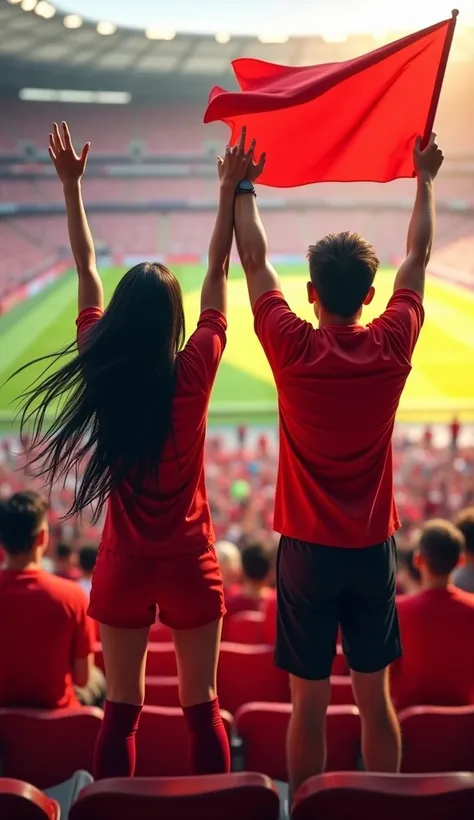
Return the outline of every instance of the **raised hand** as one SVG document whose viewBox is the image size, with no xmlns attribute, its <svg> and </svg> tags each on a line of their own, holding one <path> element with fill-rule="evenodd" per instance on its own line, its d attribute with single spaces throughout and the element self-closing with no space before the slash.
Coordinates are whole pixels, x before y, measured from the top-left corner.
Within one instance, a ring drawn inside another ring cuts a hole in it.
<svg viewBox="0 0 474 820">
<path fill-rule="evenodd" d="M 80 155 L 78 156 L 75 151 L 67 124 L 63 122 L 60 130 L 55 122 L 53 126 L 53 131 L 49 136 L 49 145 L 48 152 L 53 162 L 60 180 L 64 183 L 70 181 L 79 181 L 82 177 L 84 173 L 90 148 L 90 143 L 86 143 L 83 147 Z"/>
<path fill-rule="evenodd" d="M 444 156 L 442 151 L 436 143 L 436 134 L 432 132 L 429 142 L 425 148 L 421 150 L 421 137 L 417 137 L 414 150 L 414 165 L 418 177 L 427 177 L 434 180 L 444 160 Z"/>
<path fill-rule="evenodd" d="M 255 180 L 263 169 L 264 163 L 264 157 L 263 153 L 258 164 L 254 163 L 254 153 L 256 145 L 256 141 L 252 140 L 248 150 L 245 150 L 247 131 L 245 125 L 241 131 L 240 137 L 238 143 L 232 147 L 228 145 L 226 151 L 224 158 L 218 156 L 218 173 L 221 184 L 228 184 L 237 187 L 238 183 L 245 179 Z M 259 167 L 258 174 L 256 172 Z"/>
</svg>

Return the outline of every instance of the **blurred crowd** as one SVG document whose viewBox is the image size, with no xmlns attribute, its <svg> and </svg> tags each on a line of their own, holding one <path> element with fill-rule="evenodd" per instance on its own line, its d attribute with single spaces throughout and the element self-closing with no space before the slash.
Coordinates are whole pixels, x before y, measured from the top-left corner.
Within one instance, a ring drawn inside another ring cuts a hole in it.
<svg viewBox="0 0 474 820">
<path fill-rule="evenodd" d="M 409 549 L 424 521 L 434 518 L 452 519 L 462 509 L 474 504 L 474 437 L 471 429 L 462 429 L 458 420 L 454 419 L 449 427 L 397 428 L 393 446 L 396 495 L 402 526 L 397 538 L 399 549 Z M 272 524 L 277 466 L 277 444 L 276 431 L 241 427 L 209 433 L 206 454 L 206 480 L 210 505 L 217 539 L 232 542 L 240 548 L 250 541 L 262 543 L 271 548 L 276 544 L 278 536 L 273 532 Z M 81 519 L 62 520 L 72 502 L 75 478 L 72 474 L 52 490 L 50 512 L 51 550 L 59 543 L 68 543 L 75 551 L 86 544 L 98 545 L 103 521 L 92 523 L 92 511 Z M 42 478 L 33 478 L 26 468 L 26 459 L 20 440 L 11 436 L 0 439 L 0 499 L 25 488 L 44 490 Z"/>
</svg>

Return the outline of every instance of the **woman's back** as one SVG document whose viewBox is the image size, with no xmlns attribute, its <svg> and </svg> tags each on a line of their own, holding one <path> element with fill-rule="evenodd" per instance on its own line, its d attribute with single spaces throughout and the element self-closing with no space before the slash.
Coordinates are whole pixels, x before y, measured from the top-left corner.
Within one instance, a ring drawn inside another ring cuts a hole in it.
<svg viewBox="0 0 474 820">
<path fill-rule="evenodd" d="M 178 353 L 176 363 L 176 378 L 171 417 L 171 433 L 166 440 L 156 475 L 144 478 L 139 495 L 135 497 L 133 481 L 124 480 L 109 496 L 102 543 L 107 549 L 130 554 L 154 555 L 181 554 L 200 550 L 215 541 L 206 494 L 204 474 L 204 450 L 207 411 L 213 383 L 226 341 L 226 321 L 224 316 L 216 310 L 205 310 L 201 315 L 196 329 L 182 351 Z M 80 313 L 77 322 L 79 341 L 84 332 L 100 320 L 102 313 L 97 309 L 86 309 Z"/>
</svg>

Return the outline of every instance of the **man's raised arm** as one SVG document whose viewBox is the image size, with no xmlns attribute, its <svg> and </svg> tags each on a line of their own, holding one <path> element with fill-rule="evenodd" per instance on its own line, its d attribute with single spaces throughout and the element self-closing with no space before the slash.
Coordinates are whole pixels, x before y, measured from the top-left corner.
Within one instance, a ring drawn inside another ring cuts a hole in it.
<svg viewBox="0 0 474 820">
<path fill-rule="evenodd" d="M 419 137 L 414 148 L 414 162 L 417 178 L 417 190 L 414 208 L 409 227 L 407 241 L 407 257 L 398 272 L 395 280 L 394 291 L 402 289 L 409 289 L 417 292 L 422 299 L 424 295 L 426 268 L 429 261 L 434 238 L 435 224 L 435 205 L 433 187 L 433 182 L 440 168 L 444 158 L 442 153 L 435 141 L 436 135 L 432 134 L 429 142 L 425 149 L 421 150 Z"/>
<path fill-rule="evenodd" d="M 247 171 L 246 180 L 241 182 L 237 189 L 235 205 L 235 232 L 237 246 L 242 266 L 245 272 L 252 309 L 261 295 L 272 290 L 280 290 L 280 285 L 277 273 L 269 262 L 267 255 L 268 250 L 266 233 L 259 215 L 253 184 L 263 170 L 265 163 L 265 154 L 262 154 L 258 163 L 251 160 Z"/>
</svg>

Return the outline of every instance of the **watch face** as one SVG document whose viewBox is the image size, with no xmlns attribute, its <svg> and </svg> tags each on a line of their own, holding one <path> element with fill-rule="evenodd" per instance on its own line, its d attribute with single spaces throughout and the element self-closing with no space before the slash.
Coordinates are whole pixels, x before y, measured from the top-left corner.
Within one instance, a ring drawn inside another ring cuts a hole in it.
<svg viewBox="0 0 474 820">
<path fill-rule="evenodd" d="M 239 187 L 241 190 L 249 190 L 247 191 L 253 190 L 253 183 L 247 180 L 244 180 L 240 182 Z"/>
</svg>

